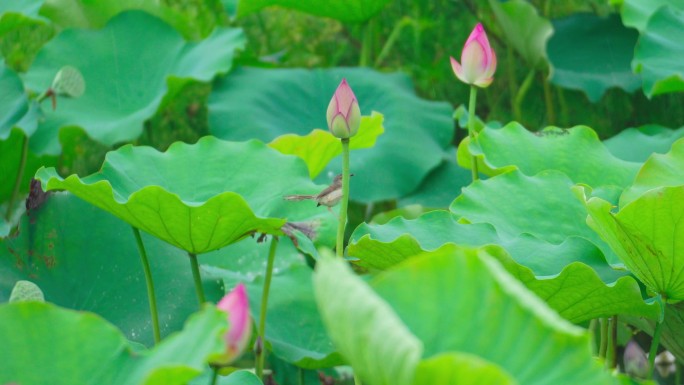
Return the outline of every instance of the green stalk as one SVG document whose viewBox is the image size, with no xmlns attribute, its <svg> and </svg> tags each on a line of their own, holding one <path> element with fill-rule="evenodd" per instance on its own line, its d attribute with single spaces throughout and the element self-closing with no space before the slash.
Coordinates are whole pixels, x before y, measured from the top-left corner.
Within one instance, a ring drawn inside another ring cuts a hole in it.
<svg viewBox="0 0 684 385">
<path fill-rule="evenodd" d="M 265 342 L 265 330 L 267 307 L 274 262 L 277 247 L 278 237 L 273 236 L 270 246 L 262 294 L 259 319 L 257 345 L 255 353 L 256 359 L 255 369 L 257 377 L 262 380 L 264 367 L 265 357 L 264 340 Z"/>
<path fill-rule="evenodd" d="M 343 158 L 343 170 L 342 189 L 343 189 L 341 201 L 341 208 L 339 214 L 339 219 L 337 235 L 336 250 L 336 255 L 339 257 L 343 257 L 344 253 L 344 239 L 347 216 L 348 203 L 350 174 L 349 165 L 349 138 L 341 138 Z"/>
<path fill-rule="evenodd" d="M 147 255 L 140 233 L 139 229 L 132 227 L 133 232 L 135 237 L 145 276 L 147 288 L 147 292 L 150 311 L 155 344 L 159 343 L 161 339 L 160 334 L 158 315 L 155 292 L 153 279 Z"/>
<path fill-rule="evenodd" d="M 475 111 L 477 95 L 477 89 L 475 85 L 471 85 L 469 103 L 469 107 L 468 111 L 469 115 L 468 122 L 468 132 L 471 143 L 473 141 L 476 135 L 475 128 Z M 472 164 L 472 181 L 475 181 L 479 179 L 479 176 L 477 160 L 475 156 L 472 156 L 471 160 Z"/>
<path fill-rule="evenodd" d="M 217 384 L 218 374 L 218 367 L 214 366 L 212 366 L 212 376 L 210 381 L 210 385 L 215 385 Z"/>
<path fill-rule="evenodd" d="M 616 360 L 617 330 L 617 316 L 615 315 L 609 319 L 609 331 L 607 347 L 606 352 L 606 364 L 609 369 L 614 369 L 617 363 Z"/>
<path fill-rule="evenodd" d="M 190 258 L 191 266 L 194 282 L 196 294 L 200 307 L 204 304 L 205 300 L 204 290 L 203 289 L 201 277 L 198 264 L 197 255 L 189 252 L 188 254 Z"/>
<path fill-rule="evenodd" d="M 516 100 L 517 90 L 515 64 L 514 58 L 515 58 L 513 49 L 511 45 L 507 45 L 507 72 L 509 92 L 510 98 L 511 110 L 515 112 L 516 106 Z M 520 121 L 519 117 L 514 115 L 515 121 Z"/>
<path fill-rule="evenodd" d="M 372 18 L 366 22 L 362 28 L 362 44 L 360 56 L 359 67 L 366 67 L 370 61 L 370 55 L 372 40 Z"/>
<path fill-rule="evenodd" d="M 14 203 L 18 196 L 26 165 L 27 158 L 28 152 L 28 142 L 29 140 L 27 135 L 24 135 L 22 144 L 22 148 L 19 168 L 16 176 L 11 195 L 8 202 L 6 215 L 5 216 L 6 221 L 9 222 L 12 216 L 12 210 Z"/>
<path fill-rule="evenodd" d="M 531 69 L 528 73 L 522 84 L 518 90 L 515 97 L 514 108 L 514 114 L 516 121 L 522 123 L 522 103 L 532 84 L 534 79 L 535 70 Z"/>
<path fill-rule="evenodd" d="M 362 383 L 360 379 L 355 372 L 353 376 L 354 378 L 354 384 L 357 385 L 362 385 Z"/>
<path fill-rule="evenodd" d="M 396 23 L 393 29 L 382 48 L 374 63 L 374 67 L 380 67 L 385 58 L 389 53 L 394 44 L 398 38 L 402 29 L 406 26 L 411 25 L 412 22 L 410 18 L 404 17 Z"/>
<path fill-rule="evenodd" d="M 590 322 L 588 330 L 590 334 L 592 341 L 592 351 L 596 354 L 598 353 L 597 348 L 598 348 L 596 342 L 596 330 L 598 319 L 594 318 Z"/>
<path fill-rule="evenodd" d="M 547 113 L 547 125 L 556 125 L 556 116 L 554 107 L 553 102 L 552 94 L 552 90 L 547 77 L 542 72 L 543 82 L 543 88 Z"/>
<path fill-rule="evenodd" d="M 297 368 L 298 372 L 298 385 L 304 385 L 305 383 L 305 379 L 304 370 L 300 367 Z"/>
<path fill-rule="evenodd" d="M 607 345 L 608 323 L 607 319 L 605 318 L 601 318 L 600 321 L 600 338 L 599 353 L 599 357 L 605 359 L 606 355 Z"/>
<path fill-rule="evenodd" d="M 660 336 L 662 331 L 663 322 L 659 320 L 656 325 L 649 353 L 649 370 L 648 379 L 653 379 L 654 372 L 655 368 L 655 360 L 657 353 L 659 345 Z"/>
</svg>

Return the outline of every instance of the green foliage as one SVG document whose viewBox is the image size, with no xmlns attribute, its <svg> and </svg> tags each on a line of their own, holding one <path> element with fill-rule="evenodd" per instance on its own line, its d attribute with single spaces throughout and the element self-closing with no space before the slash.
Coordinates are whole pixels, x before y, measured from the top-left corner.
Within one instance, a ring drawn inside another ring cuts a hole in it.
<svg viewBox="0 0 684 385">
<path fill-rule="evenodd" d="M 522 57 L 530 67 L 534 67 L 543 66 L 546 61 L 546 46 L 548 40 L 554 32 L 550 21 L 539 15 L 537 10 L 531 3 L 521 0 L 514 0 L 505 2 L 501 2 L 497 0 L 490 0 L 489 4 L 492 8 L 505 38 Z"/>
<path fill-rule="evenodd" d="M 363 22 L 375 15 L 391 0 L 329 0 L 323 3 L 311 0 L 238 0 L 237 9 L 238 16 L 242 16 L 256 12 L 265 7 L 274 6 L 278 6 L 290 8 L 320 16 L 329 17 L 337 19 L 346 22 Z"/>
</svg>

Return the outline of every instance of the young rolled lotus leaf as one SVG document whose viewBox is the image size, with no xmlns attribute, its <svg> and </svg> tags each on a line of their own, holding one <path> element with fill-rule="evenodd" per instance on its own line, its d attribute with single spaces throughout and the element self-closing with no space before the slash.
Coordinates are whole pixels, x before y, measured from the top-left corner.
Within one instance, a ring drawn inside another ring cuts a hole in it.
<svg viewBox="0 0 684 385">
<path fill-rule="evenodd" d="M 185 82 L 168 83 L 169 77 L 188 78 L 209 82 L 217 73 L 224 73 L 230 69 L 234 52 L 245 44 L 242 33 L 239 29 L 219 28 L 207 38 L 199 42 L 187 42 L 172 27 L 150 14 L 139 11 L 128 11 L 113 17 L 101 30 L 81 29 L 65 29 L 41 49 L 24 78 L 25 86 L 40 93 L 51 84 L 57 71 L 66 65 L 79 69 L 87 86 L 81 98 L 60 100 L 60 107 L 53 111 L 46 108 L 45 115 L 31 141 L 31 149 L 37 153 L 59 154 L 60 150 L 59 134 L 62 127 L 75 126 L 83 130 L 95 141 L 108 145 L 129 141 L 139 136 L 143 130 L 143 122 L 154 114 L 162 104 L 167 91 L 174 92 L 177 85 Z"/>
<path fill-rule="evenodd" d="M 635 279 L 620 272 L 610 269 L 601 252 L 589 242 L 579 237 L 570 237 L 561 244 L 554 244 L 526 234 L 512 239 L 501 239 L 490 224 L 461 224 L 453 214 L 443 211 L 433 211 L 413 220 L 395 219 L 384 225 L 361 225 L 352 235 L 348 249 L 348 256 L 359 258 L 358 265 L 374 269 L 389 269 L 407 259 L 422 255 L 426 252 L 455 246 L 481 246 L 495 244 L 503 247 L 489 247 L 484 250 L 497 259 L 503 266 L 562 316 L 572 322 L 582 322 L 593 318 L 621 314 L 657 318 L 661 311 L 657 303 L 647 303 L 643 300 L 639 286 Z"/>
<path fill-rule="evenodd" d="M 4 346 L 12 353 L 3 358 L 3 363 L 0 367 L 0 383 L 5 384 L 15 383 L 25 385 L 53 384 L 146 385 L 181 385 L 201 373 L 209 358 L 220 353 L 224 349 L 222 337 L 228 327 L 225 314 L 210 306 L 189 318 L 182 332 L 169 337 L 154 349 L 140 351 L 134 348 L 117 329 L 95 314 L 67 310 L 47 303 L 31 302 L 21 302 L 7 305 L 0 305 L 0 336 Z"/>
<path fill-rule="evenodd" d="M 445 384 L 455 384 L 454 371 L 461 379 L 486 374 L 485 378 L 497 378 L 503 383 L 532 384 L 617 384 L 591 355 L 589 335 L 561 318 L 513 278 L 491 257 L 474 249 L 452 248 L 436 251 L 407 261 L 382 273 L 367 283 L 352 273 L 343 261 L 328 259 L 320 261 L 314 279 L 317 301 L 332 340 L 366 385 L 405 384 L 420 385 L 425 378 L 442 378 Z"/>
<path fill-rule="evenodd" d="M 684 226 L 681 226 L 681 221 L 684 216 L 684 186 L 676 186 L 651 189 L 614 213 L 611 203 L 596 197 L 585 200 L 589 215 L 587 222 L 611 247 L 630 271 L 646 285 L 653 295 L 660 295 L 664 298 L 674 300 L 684 300 L 684 256 L 680 251 L 684 246 Z"/>
<path fill-rule="evenodd" d="M 515 121 L 499 129 L 485 128 L 467 147 L 471 154 L 484 159 L 486 166 L 483 171 L 492 170 L 492 176 L 517 168 L 526 175 L 531 176 L 545 170 L 557 170 L 567 174 L 574 183 L 582 183 L 594 187 L 613 185 L 622 188 L 630 185 L 640 166 L 639 163 L 624 161 L 612 155 L 599 139 L 597 134 L 590 128 L 585 126 L 577 126 L 566 130 L 555 127 L 547 127 L 537 132 L 531 132 Z"/>
<path fill-rule="evenodd" d="M 40 169 L 36 175 L 45 190 L 66 190 L 107 211 L 136 227 L 190 253 L 200 254 L 226 246 L 254 233 L 282 235 L 281 228 L 286 220 L 336 220 L 327 211 L 318 209 L 313 205 L 290 205 L 281 198 L 286 195 L 317 191 L 322 188 L 310 181 L 306 167 L 300 159 L 282 154 L 257 141 L 241 142 L 225 142 L 212 137 L 206 137 L 192 145 L 176 143 L 163 153 L 149 147 L 124 146 L 108 154 L 100 171 L 82 179 L 75 175 L 62 179 L 54 169 Z"/>
</svg>

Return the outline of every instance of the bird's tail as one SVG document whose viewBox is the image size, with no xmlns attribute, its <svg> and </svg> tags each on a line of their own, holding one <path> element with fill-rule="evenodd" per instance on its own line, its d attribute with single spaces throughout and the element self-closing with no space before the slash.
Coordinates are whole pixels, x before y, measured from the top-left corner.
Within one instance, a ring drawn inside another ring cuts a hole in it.
<svg viewBox="0 0 684 385">
<path fill-rule="evenodd" d="M 298 201 L 311 199 L 315 199 L 315 195 L 287 195 L 289 196 L 284 196 L 284 200 L 293 201 Z"/>
</svg>

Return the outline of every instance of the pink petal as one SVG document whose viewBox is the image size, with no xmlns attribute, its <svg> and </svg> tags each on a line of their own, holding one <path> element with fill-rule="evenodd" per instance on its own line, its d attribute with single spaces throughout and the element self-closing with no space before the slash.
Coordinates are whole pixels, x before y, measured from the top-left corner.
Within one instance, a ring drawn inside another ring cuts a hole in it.
<svg viewBox="0 0 684 385">
<path fill-rule="evenodd" d="M 353 103 L 357 100 L 352 90 L 349 86 L 345 78 L 343 78 L 340 84 L 335 92 L 334 97 L 336 101 L 337 107 L 337 111 L 343 114 L 346 119 Z"/>
</svg>

